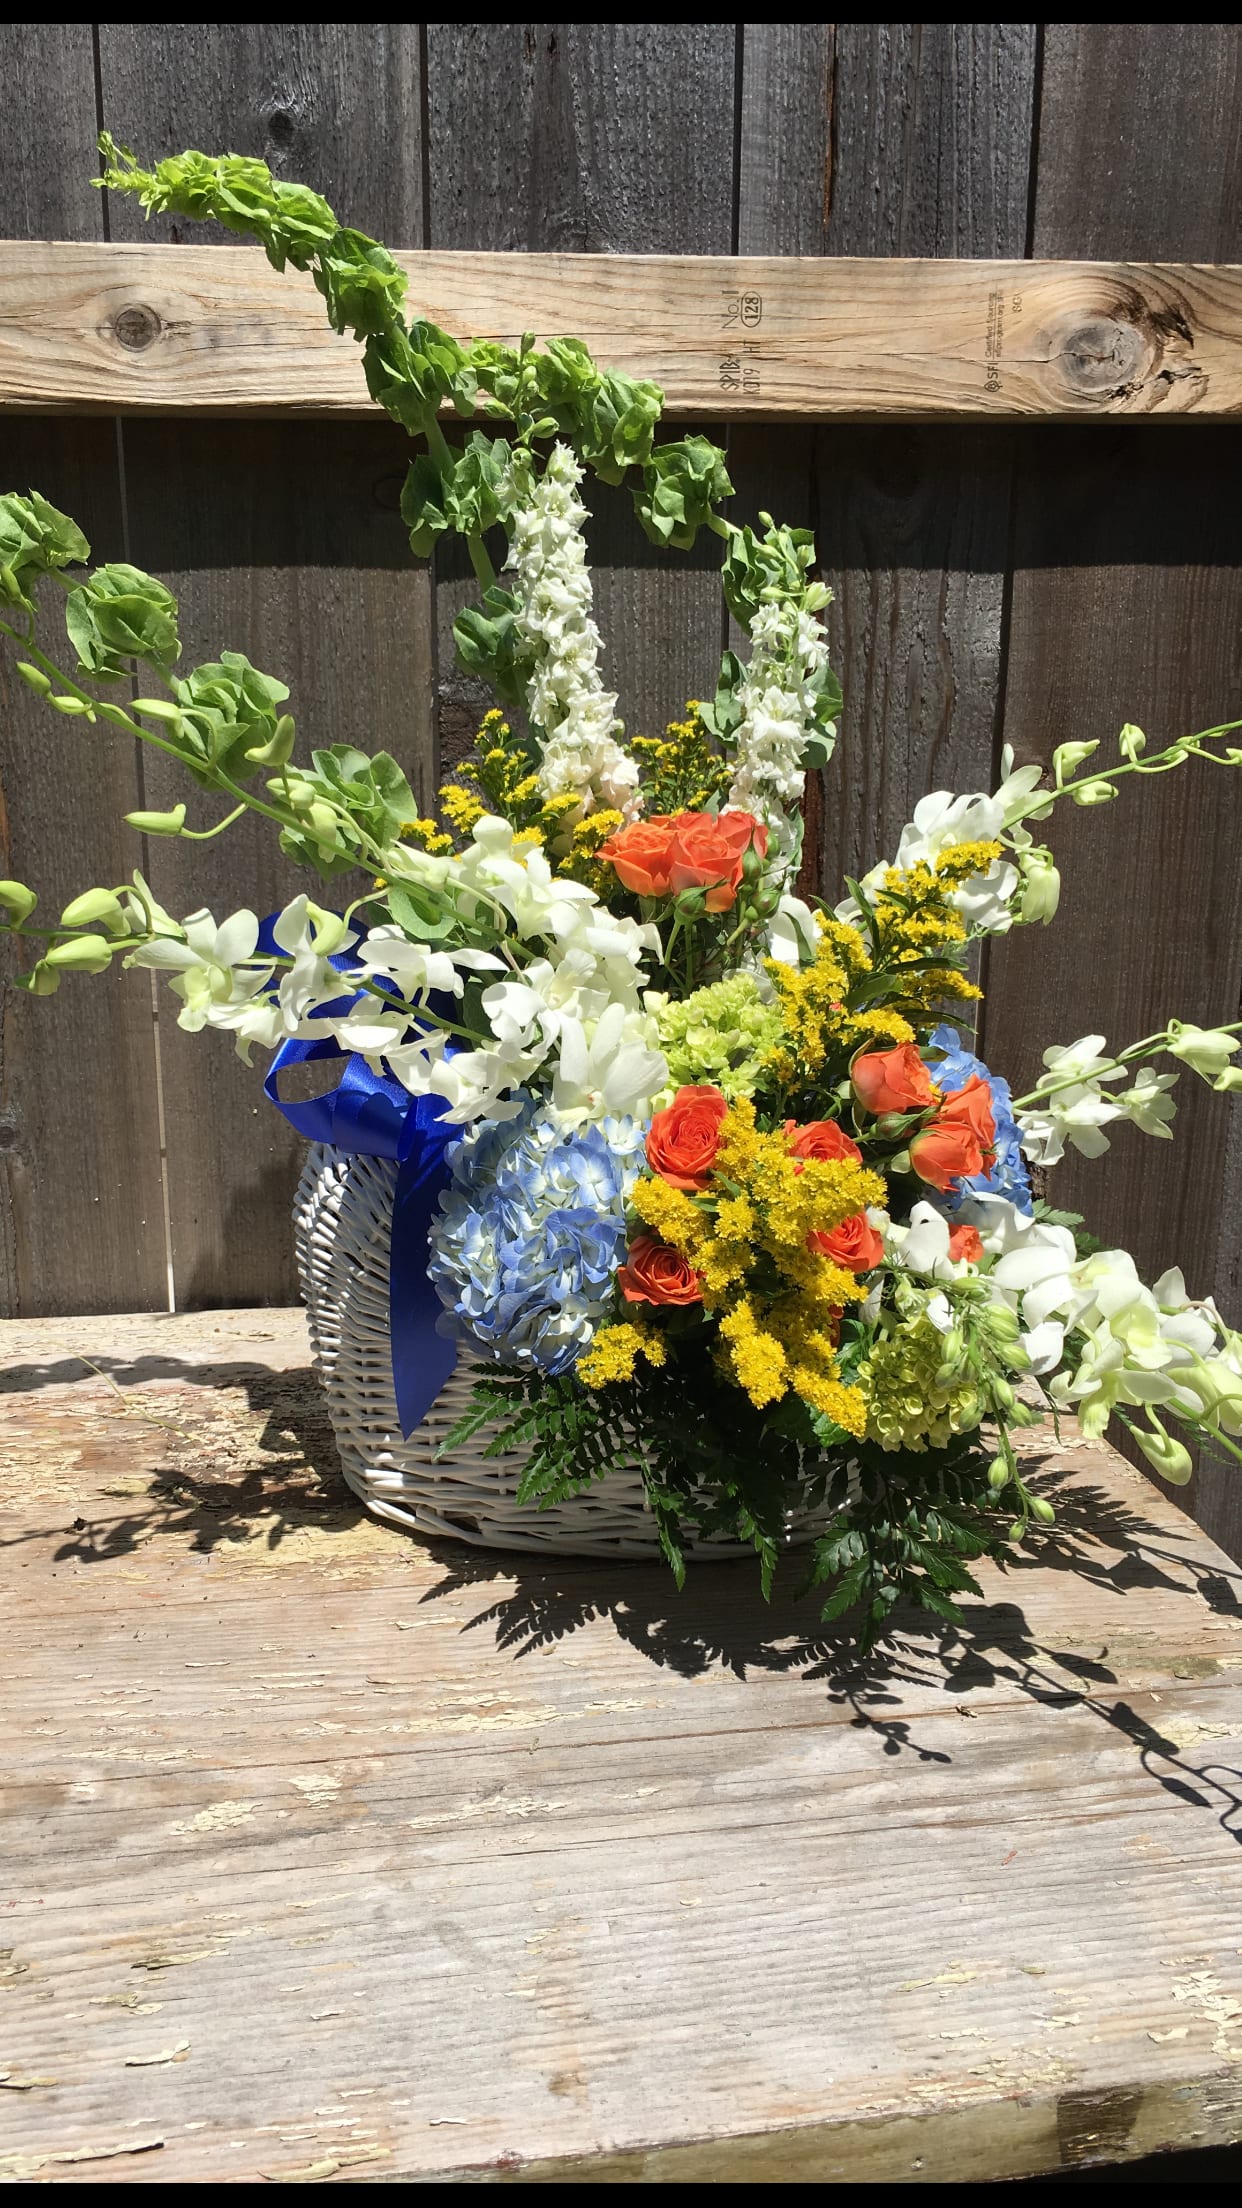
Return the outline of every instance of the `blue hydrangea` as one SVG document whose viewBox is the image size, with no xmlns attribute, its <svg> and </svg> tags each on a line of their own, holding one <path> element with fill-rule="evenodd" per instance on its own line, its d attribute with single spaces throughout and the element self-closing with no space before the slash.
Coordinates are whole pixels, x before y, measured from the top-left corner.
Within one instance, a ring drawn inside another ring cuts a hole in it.
<svg viewBox="0 0 1242 2208">
<path fill-rule="evenodd" d="M 1012 1108 L 1010 1085 L 965 1048 L 959 1033 L 949 1024 L 941 1024 L 930 1037 L 929 1049 L 944 1053 L 943 1058 L 926 1060 L 933 1079 L 944 1090 L 960 1090 L 974 1073 L 986 1081 L 991 1092 L 995 1130 L 995 1159 L 991 1172 L 962 1179 L 953 1195 L 946 1200 L 946 1208 L 953 1212 L 969 1194 L 989 1194 L 1005 1198 L 1025 1213 L 1032 1211 L 1031 1188 Z"/>
<path fill-rule="evenodd" d="M 631 1119 L 613 1119 L 571 1132 L 563 1131 L 546 1109 L 527 1098 L 519 1116 L 502 1124 L 481 1124 L 447 1152 L 452 1184 L 442 1193 L 430 1233 L 430 1277 L 445 1308 L 440 1326 L 501 1362 L 552 1375 L 567 1371 L 584 1351 L 610 1304 L 616 1268 L 625 1258 L 625 1198 L 641 1170 L 646 1128 Z"/>
</svg>

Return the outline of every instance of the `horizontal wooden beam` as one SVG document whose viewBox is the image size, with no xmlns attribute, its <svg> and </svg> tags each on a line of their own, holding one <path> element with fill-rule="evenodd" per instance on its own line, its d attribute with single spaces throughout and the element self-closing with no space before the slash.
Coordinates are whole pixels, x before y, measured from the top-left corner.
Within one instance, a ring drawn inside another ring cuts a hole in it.
<svg viewBox="0 0 1242 2208">
<path fill-rule="evenodd" d="M 581 336 L 602 362 L 661 382 L 672 416 L 711 419 L 1080 420 L 1119 415 L 1226 417 L 1242 410 L 1242 266 L 1064 262 L 674 257 L 424 252 L 401 255 L 411 275 L 410 305 L 457 334 L 514 339 L 523 331 Z M 275 272 L 255 247 L 0 242 L 0 408 L 48 414 L 100 412 L 355 416 L 371 412 L 356 345 L 331 333 L 309 278 Z"/>
</svg>

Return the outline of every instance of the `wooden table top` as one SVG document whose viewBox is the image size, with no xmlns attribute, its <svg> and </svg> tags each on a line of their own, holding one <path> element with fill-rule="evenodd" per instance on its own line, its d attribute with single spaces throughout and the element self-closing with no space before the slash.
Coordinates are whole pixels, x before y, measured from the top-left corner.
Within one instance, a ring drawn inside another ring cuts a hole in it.
<svg viewBox="0 0 1242 2208">
<path fill-rule="evenodd" d="M 680 1598 L 662 1567 L 541 1561 L 418 1541 L 366 1518 L 342 1487 L 298 1312 L 13 1321 L 1 1329 L 6 1783 L 0 1993 L 0 2174 L 21 2180 L 176 2182 L 406 2178 L 929 2182 L 1013 2176 L 1242 2136 L 1242 1576 L 1167 1499 L 1106 1448 L 1035 1435 L 1061 1535 L 986 1584 L 964 1631 L 913 1623 L 864 1667 L 787 1592 L 765 1609 L 748 1565 L 698 1567 Z"/>
</svg>

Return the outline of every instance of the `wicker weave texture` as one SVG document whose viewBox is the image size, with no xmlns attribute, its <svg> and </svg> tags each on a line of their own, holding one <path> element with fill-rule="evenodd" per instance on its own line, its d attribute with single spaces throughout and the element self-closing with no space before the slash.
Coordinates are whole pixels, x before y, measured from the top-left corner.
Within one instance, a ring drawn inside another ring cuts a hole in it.
<svg viewBox="0 0 1242 2208">
<path fill-rule="evenodd" d="M 389 1244 L 396 1165 L 384 1159 L 345 1155 L 323 1144 L 310 1150 L 294 1203 L 295 1237 L 315 1363 L 325 1387 L 346 1480 L 372 1512 L 403 1526 L 484 1546 L 549 1553 L 651 1558 L 660 1548 L 639 1473 L 612 1473 L 584 1493 L 544 1509 L 516 1502 L 522 1455 L 484 1456 L 488 1428 L 438 1463 L 434 1454 L 469 1402 L 476 1366 L 462 1359 L 423 1422 L 407 1440 L 400 1433 L 393 1390 L 389 1328 Z M 720 1558 L 753 1552 L 714 1538 L 689 1552 Z M 825 1521 L 822 1513 L 800 1522 L 790 1542 L 810 1540 Z"/>
</svg>

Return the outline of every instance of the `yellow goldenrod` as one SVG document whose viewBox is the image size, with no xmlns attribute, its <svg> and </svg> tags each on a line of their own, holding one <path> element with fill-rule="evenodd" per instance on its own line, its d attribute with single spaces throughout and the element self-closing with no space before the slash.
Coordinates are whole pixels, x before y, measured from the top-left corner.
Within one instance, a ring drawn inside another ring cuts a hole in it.
<svg viewBox="0 0 1242 2208">
<path fill-rule="evenodd" d="M 403 841 L 412 843 L 426 852 L 443 855 L 453 850 L 453 839 L 440 828 L 435 820 L 430 818 L 421 818 L 401 824 L 400 836 Z"/>
<path fill-rule="evenodd" d="M 879 1005 L 852 1012 L 846 1004 L 853 980 L 871 971 L 872 962 L 860 932 L 850 925 L 817 915 L 819 942 L 814 962 L 801 972 L 777 960 L 767 960 L 767 969 L 775 985 L 782 1021 L 782 1038 L 770 1055 L 769 1064 L 776 1079 L 792 1093 L 815 1087 L 830 1057 L 840 1059 L 842 1070 L 852 1053 L 868 1042 L 904 1042 L 914 1040 L 914 1028 L 899 1013 Z"/>
<path fill-rule="evenodd" d="M 645 810 L 650 815 L 702 810 L 726 793 L 732 778 L 732 766 L 716 751 L 701 718 L 699 703 L 694 699 L 687 703 L 685 720 L 669 723 L 663 738 L 636 737 L 630 745 L 642 765 Z"/>
<path fill-rule="evenodd" d="M 598 1330 L 589 1349 L 576 1365 L 576 1376 L 592 1389 L 632 1378 L 639 1355 L 656 1367 L 664 1366 L 667 1358 L 666 1341 L 656 1328 L 624 1322 Z"/>
</svg>

